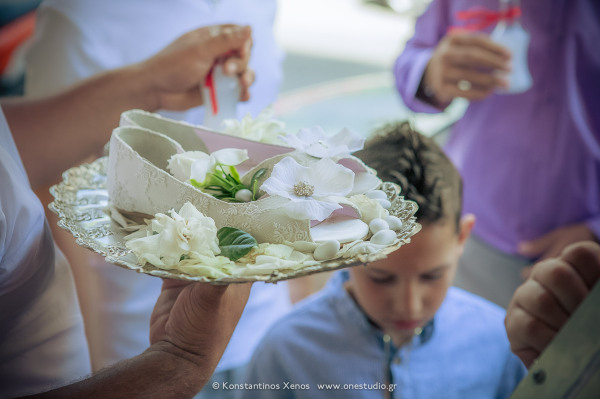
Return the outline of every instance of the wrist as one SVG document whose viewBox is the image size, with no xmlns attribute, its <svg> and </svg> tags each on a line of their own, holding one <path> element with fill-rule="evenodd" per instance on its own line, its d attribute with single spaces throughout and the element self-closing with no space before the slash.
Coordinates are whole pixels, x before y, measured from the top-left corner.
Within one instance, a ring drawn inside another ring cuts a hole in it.
<svg viewBox="0 0 600 399">
<path fill-rule="evenodd" d="M 420 81 L 415 97 L 424 102 L 437 108 L 443 109 L 446 107 L 439 102 L 438 98 L 437 100 L 436 94 L 434 90 L 431 86 L 427 84 L 424 77 Z"/>
<path fill-rule="evenodd" d="M 125 94 L 129 105 L 127 109 L 140 109 L 151 112 L 159 111 L 160 107 L 160 101 L 159 90 L 155 87 L 153 75 L 149 70 L 138 63 L 118 69 L 116 72 L 122 75 L 123 84 L 127 91 Z"/>
<path fill-rule="evenodd" d="M 183 381 L 190 380 L 186 383 L 193 387 L 199 391 L 209 380 L 220 358 L 213 359 L 209 356 L 193 353 L 185 350 L 170 342 L 162 340 L 154 343 L 142 354 L 150 356 L 159 356 L 160 360 L 161 366 L 168 370 L 172 370 L 173 375 L 177 375 L 178 381 Z"/>
</svg>

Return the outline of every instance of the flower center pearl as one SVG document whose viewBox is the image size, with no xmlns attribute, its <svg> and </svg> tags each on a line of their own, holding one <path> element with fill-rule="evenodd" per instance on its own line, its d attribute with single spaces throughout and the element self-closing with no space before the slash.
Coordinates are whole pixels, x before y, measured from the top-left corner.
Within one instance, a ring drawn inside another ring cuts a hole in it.
<svg viewBox="0 0 600 399">
<path fill-rule="evenodd" d="M 294 192 L 295 195 L 300 196 L 309 197 L 307 196 L 312 196 L 314 192 L 314 186 L 304 181 L 300 181 L 302 182 L 297 183 L 293 186 Z"/>
</svg>

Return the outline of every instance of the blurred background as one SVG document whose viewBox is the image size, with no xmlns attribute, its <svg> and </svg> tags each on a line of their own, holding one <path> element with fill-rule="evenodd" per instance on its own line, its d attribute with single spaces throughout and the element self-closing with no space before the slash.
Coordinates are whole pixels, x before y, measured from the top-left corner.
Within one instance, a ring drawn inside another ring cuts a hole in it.
<svg viewBox="0 0 600 399">
<path fill-rule="evenodd" d="M 414 31 L 415 20 L 426 8 L 430 0 L 280 0 L 275 31 L 279 43 L 287 55 L 284 64 L 285 75 L 280 97 L 275 106 L 276 116 L 286 122 L 287 131 L 294 132 L 305 126 L 319 125 L 332 134 L 345 127 L 365 135 L 378 126 L 392 120 L 409 119 L 423 133 L 436 136 L 442 141 L 448 127 L 463 114 L 464 103 L 456 102 L 443 114 L 430 115 L 413 113 L 404 106 L 394 88 L 392 69 L 395 60 Z"/>
<path fill-rule="evenodd" d="M 404 106 L 394 88 L 392 69 L 395 58 L 400 54 L 406 42 L 413 34 L 416 17 L 423 12 L 430 0 L 280 0 L 275 30 L 278 43 L 287 54 L 284 64 L 285 75 L 279 99 L 274 106 L 276 117 L 284 121 L 288 132 L 295 132 L 301 127 L 319 125 L 332 134 L 345 127 L 367 136 L 373 128 L 392 120 L 409 119 L 422 132 L 443 139 L 443 134 L 452 123 L 462 115 L 464 104 L 454 104 L 445 113 L 433 115 L 415 114 Z M 41 0 L 0 0 L 0 95 L 18 95 L 23 91 L 23 55 L 26 50 L 28 37 L 33 33 L 35 21 L 33 12 Z"/>
</svg>

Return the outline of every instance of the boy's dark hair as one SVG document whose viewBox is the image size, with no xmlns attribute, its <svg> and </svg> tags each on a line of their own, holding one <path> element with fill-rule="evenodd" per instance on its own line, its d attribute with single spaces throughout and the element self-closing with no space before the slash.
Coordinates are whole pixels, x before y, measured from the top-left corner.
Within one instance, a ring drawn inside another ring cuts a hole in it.
<svg viewBox="0 0 600 399">
<path fill-rule="evenodd" d="M 353 154 L 362 160 L 369 166 L 377 171 L 378 175 L 382 180 L 396 183 L 401 186 L 401 193 L 405 198 L 416 202 L 419 208 L 415 215 L 418 221 L 425 224 L 433 223 L 449 218 L 456 221 L 457 228 L 461 216 L 462 206 L 462 180 L 458 171 L 439 146 L 433 139 L 425 136 L 413 130 L 408 122 L 401 122 L 387 125 L 375 131 L 373 137 L 366 142 L 364 149 Z"/>
</svg>

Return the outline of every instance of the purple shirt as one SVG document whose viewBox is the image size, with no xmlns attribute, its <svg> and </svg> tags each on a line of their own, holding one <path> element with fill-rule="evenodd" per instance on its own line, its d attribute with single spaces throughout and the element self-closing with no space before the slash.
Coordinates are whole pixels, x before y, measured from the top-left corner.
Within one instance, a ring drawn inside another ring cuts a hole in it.
<svg viewBox="0 0 600 399">
<path fill-rule="evenodd" d="M 493 95 L 482 101 L 471 103 L 462 119 L 453 128 L 445 150 L 464 177 L 464 212 L 475 213 L 477 220 L 474 231 L 480 237 L 502 251 L 515 253 L 517 242 L 536 238 L 562 226 L 585 222 L 600 239 L 600 2 L 593 0 L 564 0 L 556 1 L 522 0 L 522 24 L 531 36 L 528 61 L 534 84 L 529 91 L 514 95 Z M 435 0 L 417 22 L 414 35 L 395 64 L 396 85 L 406 105 L 417 112 L 437 112 L 441 111 L 415 97 L 425 67 L 435 47 L 450 26 L 465 24 L 456 19 L 456 12 L 480 6 L 498 10 L 498 0 L 468 1 Z"/>
</svg>

